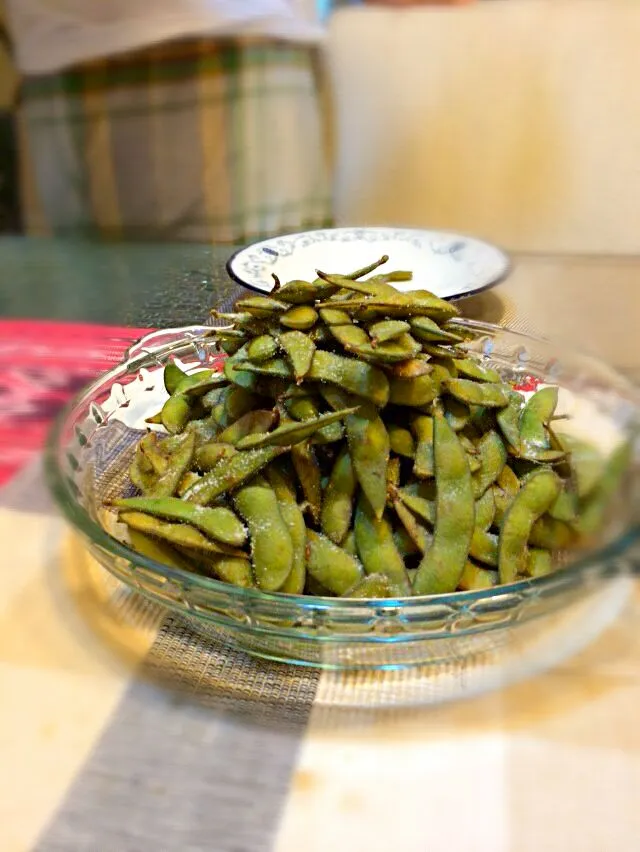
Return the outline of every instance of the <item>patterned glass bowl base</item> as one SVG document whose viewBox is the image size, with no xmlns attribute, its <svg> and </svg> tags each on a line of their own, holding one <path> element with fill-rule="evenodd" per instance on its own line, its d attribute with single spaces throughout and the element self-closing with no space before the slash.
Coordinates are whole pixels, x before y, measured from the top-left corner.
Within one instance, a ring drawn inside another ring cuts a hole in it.
<svg viewBox="0 0 640 852">
<path fill-rule="evenodd" d="M 395 600 L 363 601 L 314 597 L 282 596 L 234 587 L 203 576 L 166 567 L 130 550 L 110 535 L 101 524 L 104 502 L 124 492 L 135 443 L 141 436 L 145 417 L 159 409 L 166 395 L 161 378 L 164 365 L 172 359 L 191 369 L 218 363 L 220 356 L 207 328 L 197 327 L 164 332 L 132 348 L 127 361 L 95 382 L 64 412 L 51 434 L 47 456 L 48 477 L 53 492 L 66 517 L 83 538 L 93 556 L 118 579 L 149 598 L 183 614 L 201 630 L 218 629 L 246 652 L 272 660 L 333 669 L 395 669 L 425 665 L 444 672 L 448 667 L 483 669 L 496 665 L 512 679 L 519 667 L 524 673 L 546 658 L 542 648 L 580 645 L 600 620 L 600 608 L 613 587 L 611 578 L 628 576 L 635 564 L 640 490 L 638 452 L 613 503 L 601 537 L 589 550 L 573 555 L 567 567 L 549 576 L 484 591 Z M 560 385 L 561 402 L 575 429 L 587 434 L 607 451 L 623 438 L 638 444 L 640 409 L 637 388 L 597 360 L 507 329 L 468 321 L 479 337 L 469 346 L 489 365 L 499 370 L 505 379 L 521 387 L 534 379 Z"/>
<path fill-rule="evenodd" d="M 332 676 L 320 682 L 316 703 L 334 707 L 371 707 L 426 705 L 474 697 L 497 688 L 502 688 L 560 664 L 587 646 L 615 621 L 632 594 L 634 580 L 628 576 L 595 583 L 592 588 L 554 613 L 548 613 L 541 619 L 514 624 L 511 629 L 472 635 L 463 640 L 455 636 L 430 642 L 427 650 L 419 640 L 412 648 L 404 648 L 401 653 L 389 646 L 374 651 L 344 642 L 337 646 L 294 650 L 299 661 L 308 657 L 308 664 L 333 671 Z M 263 643 L 214 628 L 194 619 L 187 619 L 192 630 L 206 639 L 214 629 L 217 637 L 254 656 L 286 662 L 293 656 L 291 648 L 278 647 L 276 643 Z"/>
<path fill-rule="evenodd" d="M 479 638 L 476 649 L 460 657 L 460 648 L 428 664 L 370 668 L 339 668 L 327 671 L 317 683 L 314 704 L 330 710 L 365 710 L 433 705 L 472 697 L 506 686 L 557 665 L 586 646 L 615 621 L 635 586 L 631 577 L 618 577 L 594 585 L 590 593 L 541 622 L 531 621 L 517 625 L 510 631 L 498 631 L 493 642 Z M 75 579 L 68 590 L 72 596 L 83 589 L 76 605 L 90 625 L 114 651 L 139 658 L 139 647 L 147 648 L 155 639 L 170 610 L 153 602 L 121 582 L 95 562 L 79 538 L 74 535 L 69 538 L 65 568 Z M 189 645 L 197 650 L 196 657 L 223 655 L 232 662 L 233 682 L 227 684 L 233 694 L 239 672 L 249 661 L 235 653 L 236 649 L 264 659 L 265 647 L 236 639 L 235 634 L 203 620 L 177 613 L 170 629 L 163 637 L 165 652 L 143 673 L 169 688 L 192 690 L 189 681 L 185 684 L 181 661 L 177 658 L 186 635 L 190 635 Z M 199 666 L 192 673 L 206 692 L 206 675 Z M 216 688 L 220 688 L 219 673 L 216 669 Z M 285 658 L 291 658 L 291 648 L 286 648 Z"/>
</svg>

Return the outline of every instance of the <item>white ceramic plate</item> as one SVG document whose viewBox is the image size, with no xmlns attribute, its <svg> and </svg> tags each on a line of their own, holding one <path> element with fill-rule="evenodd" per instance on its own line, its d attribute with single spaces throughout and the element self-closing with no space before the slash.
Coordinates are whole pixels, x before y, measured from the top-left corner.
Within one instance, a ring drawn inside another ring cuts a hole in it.
<svg viewBox="0 0 640 852">
<path fill-rule="evenodd" d="M 509 260 L 505 253 L 494 246 L 476 239 L 446 232 L 378 227 L 372 228 L 335 228 L 310 231 L 273 238 L 254 244 L 235 253 L 227 264 L 228 272 L 238 283 L 261 292 L 270 292 L 274 284 L 272 274 L 276 274 L 282 282 L 298 278 L 312 281 L 318 268 L 326 272 L 347 273 L 366 266 L 386 253 L 390 259 L 381 270 L 408 270 L 413 272 L 413 280 L 395 284 L 400 290 L 427 289 L 443 298 L 458 298 L 476 293 L 501 280 L 509 270 Z"/>
</svg>

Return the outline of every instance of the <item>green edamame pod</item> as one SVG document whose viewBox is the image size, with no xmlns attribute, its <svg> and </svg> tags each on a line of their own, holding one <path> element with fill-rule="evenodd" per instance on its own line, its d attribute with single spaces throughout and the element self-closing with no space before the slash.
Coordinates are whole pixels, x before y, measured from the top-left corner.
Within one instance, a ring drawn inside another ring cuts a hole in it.
<svg viewBox="0 0 640 852">
<path fill-rule="evenodd" d="M 304 594 L 308 596 L 325 597 L 335 597 L 334 593 L 325 587 L 320 583 L 307 571 L 304 592 Z"/>
<path fill-rule="evenodd" d="M 301 305 L 313 303 L 316 299 L 321 297 L 318 292 L 318 287 L 312 283 L 304 280 L 292 280 L 285 283 L 278 291 L 278 300 L 295 305 Z M 323 293 L 322 297 L 331 295 L 331 292 L 335 292 L 338 287 L 329 287 L 327 292 Z"/>
<path fill-rule="evenodd" d="M 267 469 L 266 473 L 267 479 L 276 496 L 282 517 L 288 528 L 291 539 L 293 551 L 293 559 L 291 572 L 280 589 L 282 593 L 299 595 L 303 593 L 306 577 L 306 559 L 305 555 L 306 541 L 306 529 L 303 512 L 297 502 L 295 490 L 290 480 L 279 468 L 272 464 Z"/>
<path fill-rule="evenodd" d="M 520 446 L 520 422 L 523 400 L 521 395 L 515 391 L 508 394 L 509 402 L 507 406 L 497 412 L 496 419 L 502 433 L 507 442 L 516 452 Z"/>
<path fill-rule="evenodd" d="M 251 564 L 248 558 L 241 556 L 220 556 L 211 560 L 211 569 L 217 578 L 230 584 L 245 588 L 250 588 L 255 586 Z"/>
<path fill-rule="evenodd" d="M 573 527 L 582 534 L 590 535 L 596 532 L 601 527 L 608 509 L 620 486 L 625 473 L 630 467 L 633 455 L 633 447 L 629 441 L 619 445 L 606 463 L 602 477 L 588 498 L 581 503 L 578 518 Z"/>
<path fill-rule="evenodd" d="M 364 318 L 373 320 L 377 315 L 385 315 L 389 318 L 405 318 L 419 316 L 428 316 L 438 319 L 447 319 L 457 315 L 459 311 L 455 306 L 424 290 L 416 290 L 409 293 L 399 293 L 360 299 L 352 299 L 340 303 L 341 310 L 354 308 L 364 314 Z"/>
<path fill-rule="evenodd" d="M 202 399 L 205 395 L 213 390 L 222 388 L 227 384 L 227 380 L 223 373 L 215 373 L 209 370 L 205 370 L 198 373 L 187 376 L 180 382 L 176 390 L 176 394 L 182 394 L 191 399 Z"/>
<path fill-rule="evenodd" d="M 314 328 L 309 331 L 309 336 L 312 341 L 317 347 L 327 346 L 333 341 L 333 336 L 327 326 L 323 324 L 317 324 Z"/>
<path fill-rule="evenodd" d="M 171 395 L 175 392 L 179 383 L 185 378 L 187 374 L 173 362 L 170 362 L 165 365 L 163 373 L 164 386 L 168 394 Z"/>
<path fill-rule="evenodd" d="M 309 511 L 314 523 L 318 523 L 320 519 L 322 499 L 321 474 L 317 459 L 313 449 L 308 442 L 302 442 L 291 447 L 291 457 L 295 471 L 301 486 L 306 503 L 306 507 Z"/>
<path fill-rule="evenodd" d="M 205 473 L 212 470 L 221 460 L 229 458 L 237 452 L 231 444 L 216 442 L 209 442 L 199 447 L 195 453 L 194 460 L 195 466 L 200 472 Z"/>
<path fill-rule="evenodd" d="M 286 354 L 291 364 L 296 381 L 299 382 L 307 375 L 310 369 L 316 349 L 315 345 L 307 335 L 300 331 L 294 330 L 279 335 L 279 342 Z"/>
<path fill-rule="evenodd" d="M 368 328 L 369 335 L 376 344 L 395 339 L 404 333 L 409 331 L 411 327 L 408 322 L 401 320 L 383 320 L 373 324 Z"/>
<path fill-rule="evenodd" d="M 254 317 L 270 319 L 275 315 L 281 314 L 289 308 L 287 304 L 279 301 L 273 298 L 262 296 L 255 296 L 238 300 L 235 306 L 237 310 L 251 314 Z"/>
<path fill-rule="evenodd" d="M 272 428 L 278 421 L 278 413 L 272 410 L 262 410 L 258 409 L 247 412 L 240 417 L 228 426 L 218 435 L 218 443 L 235 445 L 239 446 L 242 440 L 248 436 L 262 434 Z"/>
<path fill-rule="evenodd" d="M 454 398 L 444 398 L 443 403 L 444 415 L 451 428 L 456 432 L 462 431 L 469 424 L 471 417 L 471 411 L 469 406 Z"/>
<path fill-rule="evenodd" d="M 161 413 L 162 424 L 170 434 L 177 434 L 183 431 L 190 418 L 191 412 L 191 401 L 184 395 L 177 394 L 168 398 L 164 404 Z"/>
<path fill-rule="evenodd" d="M 387 364 L 399 363 L 414 358 L 420 354 L 421 350 L 420 344 L 412 338 L 410 334 L 405 333 L 394 339 L 374 345 L 367 336 L 367 342 L 355 347 L 353 351 L 360 357 L 372 363 Z"/>
<path fill-rule="evenodd" d="M 403 489 L 406 493 L 417 496 L 429 502 L 435 502 L 437 490 L 435 480 L 430 479 L 428 480 L 416 480 L 407 482 Z"/>
<path fill-rule="evenodd" d="M 533 578 L 547 575 L 552 572 L 553 566 L 552 554 L 547 550 L 530 548 L 528 555 L 528 561 L 525 574 Z"/>
<path fill-rule="evenodd" d="M 149 498 L 145 497 L 120 498 L 113 503 L 120 509 L 140 512 L 171 521 L 178 521 L 186 523 L 198 529 L 211 538 L 223 543 L 236 546 L 242 546 L 246 540 L 246 530 L 241 522 L 229 509 L 222 507 L 206 507 L 194 505 L 176 497 Z"/>
<path fill-rule="evenodd" d="M 476 560 L 492 567 L 497 567 L 498 563 L 498 544 L 499 540 L 497 535 L 475 528 L 471 541 L 470 550 L 470 555 Z"/>
<path fill-rule="evenodd" d="M 436 387 L 438 394 L 441 394 L 443 382 L 450 378 L 455 377 L 456 373 L 455 368 L 448 369 L 445 362 L 439 361 L 430 361 L 432 379 Z"/>
<path fill-rule="evenodd" d="M 355 541 L 355 534 L 352 528 L 347 534 L 340 546 L 341 546 L 343 550 L 352 556 L 357 558 L 357 549 Z"/>
<path fill-rule="evenodd" d="M 480 498 L 476 500 L 475 510 L 476 522 L 476 528 L 485 531 L 489 529 L 494 521 L 496 508 L 493 488 L 488 488 Z"/>
<path fill-rule="evenodd" d="M 414 474 L 420 478 L 426 478 L 434 476 L 433 447 L 433 421 L 432 417 L 425 415 L 413 417 L 411 423 L 411 428 L 416 438 L 417 442 L 414 465 Z"/>
<path fill-rule="evenodd" d="M 429 375 L 422 375 L 417 377 L 408 379 L 398 378 L 392 378 L 390 384 L 389 403 L 411 407 L 420 407 L 426 405 L 434 400 L 437 394 L 437 389 L 433 381 Z"/>
<path fill-rule="evenodd" d="M 228 389 L 224 397 L 224 406 L 230 422 L 234 422 L 244 415 L 260 407 L 260 397 L 255 393 L 243 387 L 231 386 Z"/>
<path fill-rule="evenodd" d="M 242 338 L 222 338 L 219 343 L 220 347 L 224 353 L 230 356 L 236 354 L 246 341 L 244 334 Z"/>
<path fill-rule="evenodd" d="M 215 386 L 222 381 L 220 374 L 214 374 L 211 370 L 203 369 L 183 376 L 177 384 L 174 394 L 184 394 L 191 389 L 198 388 L 210 381 L 213 377 Z M 212 389 L 212 386 L 207 386 L 203 389 L 203 393 Z"/>
<path fill-rule="evenodd" d="M 542 469 L 532 473 L 526 478 L 503 519 L 500 533 L 498 561 L 500 580 L 503 584 L 513 582 L 519 574 L 525 573 L 528 562 L 528 544 L 534 523 L 548 511 L 558 497 L 562 484 L 558 476 L 550 470 Z"/>
<path fill-rule="evenodd" d="M 130 546 L 137 552 L 162 564 L 183 570 L 189 570 L 190 566 L 187 560 L 184 559 L 178 551 L 165 542 L 144 533 L 132 527 L 128 527 L 127 532 Z"/>
<path fill-rule="evenodd" d="M 170 445 L 172 452 L 167 456 L 164 471 L 147 491 L 148 496 L 159 497 L 168 497 L 174 494 L 183 475 L 189 468 L 194 458 L 195 446 L 195 434 L 187 433 L 165 440 L 162 445 L 166 446 L 168 441 L 176 442 Z"/>
<path fill-rule="evenodd" d="M 315 309 L 306 305 L 302 305 L 291 308 L 284 313 L 280 315 L 280 323 L 286 327 L 296 330 L 306 331 L 312 328 L 316 323 L 318 319 L 318 315 Z"/>
<path fill-rule="evenodd" d="M 355 538 L 358 554 L 367 574 L 382 574 L 387 576 L 391 583 L 394 594 L 399 595 L 410 595 L 411 591 L 403 560 L 395 545 L 391 526 L 385 517 L 378 518 L 365 494 L 361 493 L 357 503 L 354 525 Z"/>
<path fill-rule="evenodd" d="M 248 345 L 247 350 L 247 356 L 250 361 L 259 362 L 269 360 L 275 357 L 278 351 L 278 345 L 275 339 L 270 334 L 264 334 L 252 339 Z"/>
<path fill-rule="evenodd" d="M 209 443 L 215 440 L 219 431 L 219 425 L 212 416 L 195 420 L 191 420 L 185 429 L 187 433 L 192 432 L 195 437 L 196 447 Z"/>
<path fill-rule="evenodd" d="M 393 503 L 393 507 L 404 529 L 409 537 L 413 542 L 418 551 L 423 554 L 431 547 L 432 541 L 432 536 L 418 520 L 414 514 L 406 507 L 400 499 L 396 499 Z"/>
<path fill-rule="evenodd" d="M 433 527 L 436 520 L 436 508 L 435 501 L 426 499 L 418 494 L 407 488 L 398 489 L 397 496 L 413 513 Z"/>
<path fill-rule="evenodd" d="M 484 407 L 506 407 L 509 403 L 509 390 L 508 386 L 496 383 L 484 383 L 469 379 L 447 379 L 443 384 L 443 388 L 456 399 L 468 405 L 476 405 Z"/>
<path fill-rule="evenodd" d="M 548 433 L 545 427 L 550 421 L 556 409 L 558 400 L 558 387 L 550 386 L 539 390 L 525 403 L 520 420 L 520 446 L 521 452 L 536 450 L 550 450 L 550 441 Z"/>
<path fill-rule="evenodd" d="M 424 342 L 422 345 L 422 352 L 433 357 L 443 359 L 454 359 L 457 353 L 454 349 L 443 345 L 432 343 L 428 343 Z"/>
<path fill-rule="evenodd" d="M 300 421 L 313 420 L 319 416 L 319 408 L 317 402 L 317 398 L 312 396 L 303 396 L 297 397 L 287 398 L 284 403 L 287 413 L 294 419 Z M 343 425 L 339 420 L 321 427 L 314 433 L 312 443 L 317 444 L 331 443 L 341 440 L 344 435 Z"/>
<path fill-rule="evenodd" d="M 560 433 L 557 436 L 563 449 L 570 454 L 572 472 L 578 497 L 582 499 L 588 496 L 594 489 L 604 472 L 605 460 L 597 447 L 570 434 Z"/>
<path fill-rule="evenodd" d="M 438 324 L 428 317 L 415 317 L 410 320 L 410 326 L 414 337 L 423 342 L 435 342 L 454 343 L 461 342 L 463 338 L 459 335 L 441 328 Z"/>
<path fill-rule="evenodd" d="M 429 361 L 427 356 L 420 355 L 419 357 L 408 359 L 399 363 L 388 365 L 387 370 L 390 376 L 400 379 L 413 379 L 425 375 L 431 374 L 433 368 Z"/>
<path fill-rule="evenodd" d="M 243 555 L 242 552 L 213 540 L 194 527 L 184 523 L 175 523 L 162 521 L 157 518 L 145 513 L 133 511 L 124 511 L 119 514 L 119 519 L 129 527 L 150 536 L 164 540 L 173 545 L 214 554 Z"/>
<path fill-rule="evenodd" d="M 387 492 L 388 498 L 393 495 L 395 489 L 399 486 L 401 473 L 400 460 L 399 458 L 390 458 L 387 468 L 386 475 Z"/>
<path fill-rule="evenodd" d="M 145 459 L 138 446 L 133 460 L 129 468 L 129 476 L 132 483 L 142 494 L 146 494 L 150 492 L 155 484 L 157 478 L 150 464 Z"/>
<path fill-rule="evenodd" d="M 475 498 L 480 498 L 485 492 L 499 477 L 507 461 L 507 451 L 499 435 L 493 430 L 484 435 L 477 444 L 481 463 L 481 469 L 474 474 L 472 479 Z"/>
<path fill-rule="evenodd" d="M 436 411 L 434 418 L 434 459 L 437 488 L 435 533 L 432 545 L 421 561 L 414 583 L 416 594 L 432 594 L 452 592 L 456 589 L 468 558 L 469 548 L 475 525 L 475 505 L 471 477 L 466 454 L 455 433 L 441 411 Z"/>
<path fill-rule="evenodd" d="M 465 445 L 465 450 L 467 453 L 467 457 L 469 465 L 470 470 L 473 475 L 477 473 L 481 470 L 482 464 L 481 460 L 477 454 L 471 453 Z"/>
<path fill-rule="evenodd" d="M 324 535 L 337 544 L 341 544 L 350 529 L 353 510 L 353 501 L 357 485 L 356 477 L 348 450 L 344 448 L 335 461 L 324 496 L 321 513 L 321 528 Z"/>
<path fill-rule="evenodd" d="M 329 329 L 334 338 L 348 351 L 353 351 L 358 347 L 369 343 L 369 338 L 366 332 L 361 328 L 353 323 L 348 313 L 337 308 L 321 308 L 319 313 L 322 320 Z"/>
<path fill-rule="evenodd" d="M 285 378 L 293 378 L 293 373 L 287 361 L 282 358 L 277 357 L 266 361 L 255 363 L 248 361 L 238 361 L 235 366 L 238 371 L 244 371 L 260 375 L 267 376 Z"/>
<path fill-rule="evenodd" d="M 307 571 L 315 580 L 334 594 L 341 595 L 353 588 L 364 577 L 364 571 L 359 561 L 329 539 L 322 535 L 307 528 Z"/>
<path fill-rule="evenodd" d="M 256 434 L 250 434 L 237 441 L 236 445 L 238 449 L 253 449 L 268 446 L 290 446 L 306 440 L 316 433 L 322 427 L 343 419 L 357 411 L 358 406 L 357 406 L 321 415 L 313 420 L 287 422 L 271 432 Z"/>
<path fill-rule="evenodd" d="M 138 447 L 141 452 L 144 459 L 148 464 L 145 464 L 145 469 L 158 475 L 165 473 L 169 465 L 169 455 L 160 444 L 158 432 L 148 432 L 140 441 Z"/>
<path fill-rule="evenodd" d="M 562 550 L 571 547 L 575 542 L 576 534 L 572 528 L 568 523 L 551 518 L 549 515 L 542 515 L 533 525 L 529 539 L 529 543 L 536 547 L 552 550 Z"/>
<path fill-rule="evenodd" d="M 151 425 L 162 425 L 162 412 L 160 411 L 150 416 L 145 418 L 145 423 Z"/>
<path fill-rule="evenodd" d="M 408 556 L 416 554 L 420 552 L 414 541 L 408 533 L 403 524 L 395 528 L 393 532 L 393 536 L 396 547 L 398 551 L 404 559 Z"/>
<path fill-rule="evenodd" d="M 284 448 L 278 447 L 266 447 L 258 449 L 240 452 L 219 464 L 211 471 L 207 473 L 184 494 L 184 500 L 201 505 L 206 505 L 225 492 L 233 490 L 252 477 L 279 455 L 284 452 Z"/>
<path fill-rule="evenodd" d="M 477 565 L 469 560 L 466 564 L 459 582 L 458 588 L 462 591 L 477 591 L 489 589 L 496 585 L 498 581 L 498 572 Z"/>
<path fill-rule="evenodd" d="M 391 451 L 406 458 L 413 459 L 415 454 L 415 443 L 412 435 L 410 431 L 395 424 L 387 424 L 387 430 L 389 437 Z"/>
<path fill-rule="evenodd" d="M 176 490 L 176 496 L 182 498 L 188 489 L 202 478 L 199 473 L 192 471 L 187 471 L 181 479 Z"/>
<path fill-rule="evenodd" d="M 312 365 L 307 378 L 316 381 L 325 381 L 343 388 L 348 392 L 367 399 L 379 406 L 384 406 L 388 402 L 389 394 L 389 382 L 383 371 L 371 365 L 321 350 L 317 350 L 314 355 Z"/>
<path fill-rule="evenodd" d="M 292 418 L 298 421 L 303 421 L 317 418 L 319 415 L 319 408 L 316 399 L 312 394 L 289 397 L 284 400 L 285 409 Z"/>
<path fill-rule="evenodd" d="M 394 593 L 391 582 L 388 577 L 382 574 L 370 574 L 364 578 L 349 590 L 342 595 L 342 597 L 351 598 L 361 598 L 365 599 L 386 598 L 392 597 Z"/>
<path fill-rule="evenodd" d="M 377 296 L 394 295 L 397 291 L 390 285 L 386 283 L 383 276 L 377 276 L 363 281 L 359 281 L 346 276 L 326 274 L 318 270 L 318 275 L 324 280 L 333 285 L 340 290 L 347 290 L 367 296 Z"/>
<path fill-rule="evenodd" d="M 243 389 L 250 391 L 257 387 L 258 380 L 258 376 L 254 373 L 245 369 L 240 369 L 235 361 L 231 357 L 226 359 L 223 368 L 224 374 L 229 382 Z M 232 357 L 235 358 L 241 355 L 247 355 L 243 352 L 244 346 Z"/>
<path fill-rule="evenodd" d="M 577 494 L 565 484 L 557 499 L 549 510 L 549 515 L 558 520 L 571 522 L 575 520 L 578 514 L 579 507 Z"/>
<path fill-rule="evenodd" d="M 389 437 L 386 428 L 375 407 L 370 404 L 363 404 L 357 412 L 349 415 L 345 421 L 349 451 L 357 479 L 372 506 L 376 517 L 381 518 L 386 502 L 386 470 L 389 459 L 390 447 Z"/>
<path fill-rule="evenodd" d="M 470 358 L 459 359 L 455 358 L 453 362 L 459 376 L 484 383 L 501 384 L 501 377 L 496 371 L 489 367 L 481 364 L 477 360 Z"/>
<path fill-rule="evenodd" d="M 278 500 L 274 491 L 261 476 L 257 476 L 248 483 L 240 487 L 234 495 L 234 504 L 238 512 L 244 519 L 249 529 L 253 570 L 257 584 L 263 591 L 274 591 L 280 589 L 290 575 L 293 565 L 294 552 L 290 533 L 280 511 Z"/>
</svg>

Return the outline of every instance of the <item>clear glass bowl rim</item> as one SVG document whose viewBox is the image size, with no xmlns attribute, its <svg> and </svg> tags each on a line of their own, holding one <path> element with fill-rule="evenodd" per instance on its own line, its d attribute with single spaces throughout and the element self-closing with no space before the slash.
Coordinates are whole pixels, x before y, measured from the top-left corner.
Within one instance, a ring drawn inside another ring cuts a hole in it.
<svg viewBox="0 0 640 852">
<path fill-rule="evenodd" d="M 129 371 L 140 358 L 126 356 L 136 348 L 136 343 L 125 354 L 125 358 L 110 370 L 103 373 L 77 393 L 58 414 L 49 432 L 44 455 L 45 475 L 48 486 L 65 519 L 94 545 L 114 557 L 123 559 L 162 578 L 196 590 L 226 596 L 232 604 L 257 602 L 274 605 L 274 615 L 284 606 L 315 610 L 352 612 L 358 609 L 399 610 L 417 615 L 423 607 L 471 605 L 477 601 L 488 601 L 528 590 L 544 594 L 544 589 L 556 587 L 560 578 L 570 584 L 589 569 L 599 564 L 605 565 L 626 553 L 640 537 L 640 525 L 631 526 L 610 542 L 581 556 L 565 568 L 542 577 L 524 580 L 483 590 L 436 595 L 377 599 L 342 598 L 274 593 L 236 586 L 208 577 L 165 565 L 131 549 L 107 533 L 76 500 L 58 463 L 60 444 L 67 420 L 104 385 L 116 381 L 118 376 Z M 556 342 L 504 326 L 461 318 L 455 322 L 472 329 L 493 336 L 506 333 L 522 340 L 549 346 L 557 346 Z M 186 343 L 193 344 L 208 342 L 202 326 L 160 330 L 159 334 L 185 334 L 153 350 L 153 356 L 159 358 Z M 567 346 L 566 351 L 607 371 L 640 403 L 640 391 L 627 377 L 595 356 Z M 194 336 L 189 330 L 197 327 L 199 333 Z"/>
</svg>

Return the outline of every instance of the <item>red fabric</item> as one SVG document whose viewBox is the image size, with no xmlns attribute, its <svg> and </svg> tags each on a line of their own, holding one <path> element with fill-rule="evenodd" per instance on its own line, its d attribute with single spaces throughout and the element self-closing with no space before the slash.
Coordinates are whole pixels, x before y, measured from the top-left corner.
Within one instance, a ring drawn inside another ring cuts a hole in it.
<svg viewBox="0 0 640 852">
<path fill-rule="evenodd" d="M 101 373 L 118 363 L 130 345 L 150 330 L 143 329 L 25 320 L 0 320 L 0 485 L 6 482 L 42 449 L 52 421 L 59 410 L 75 393 Z"/>
</svg>

